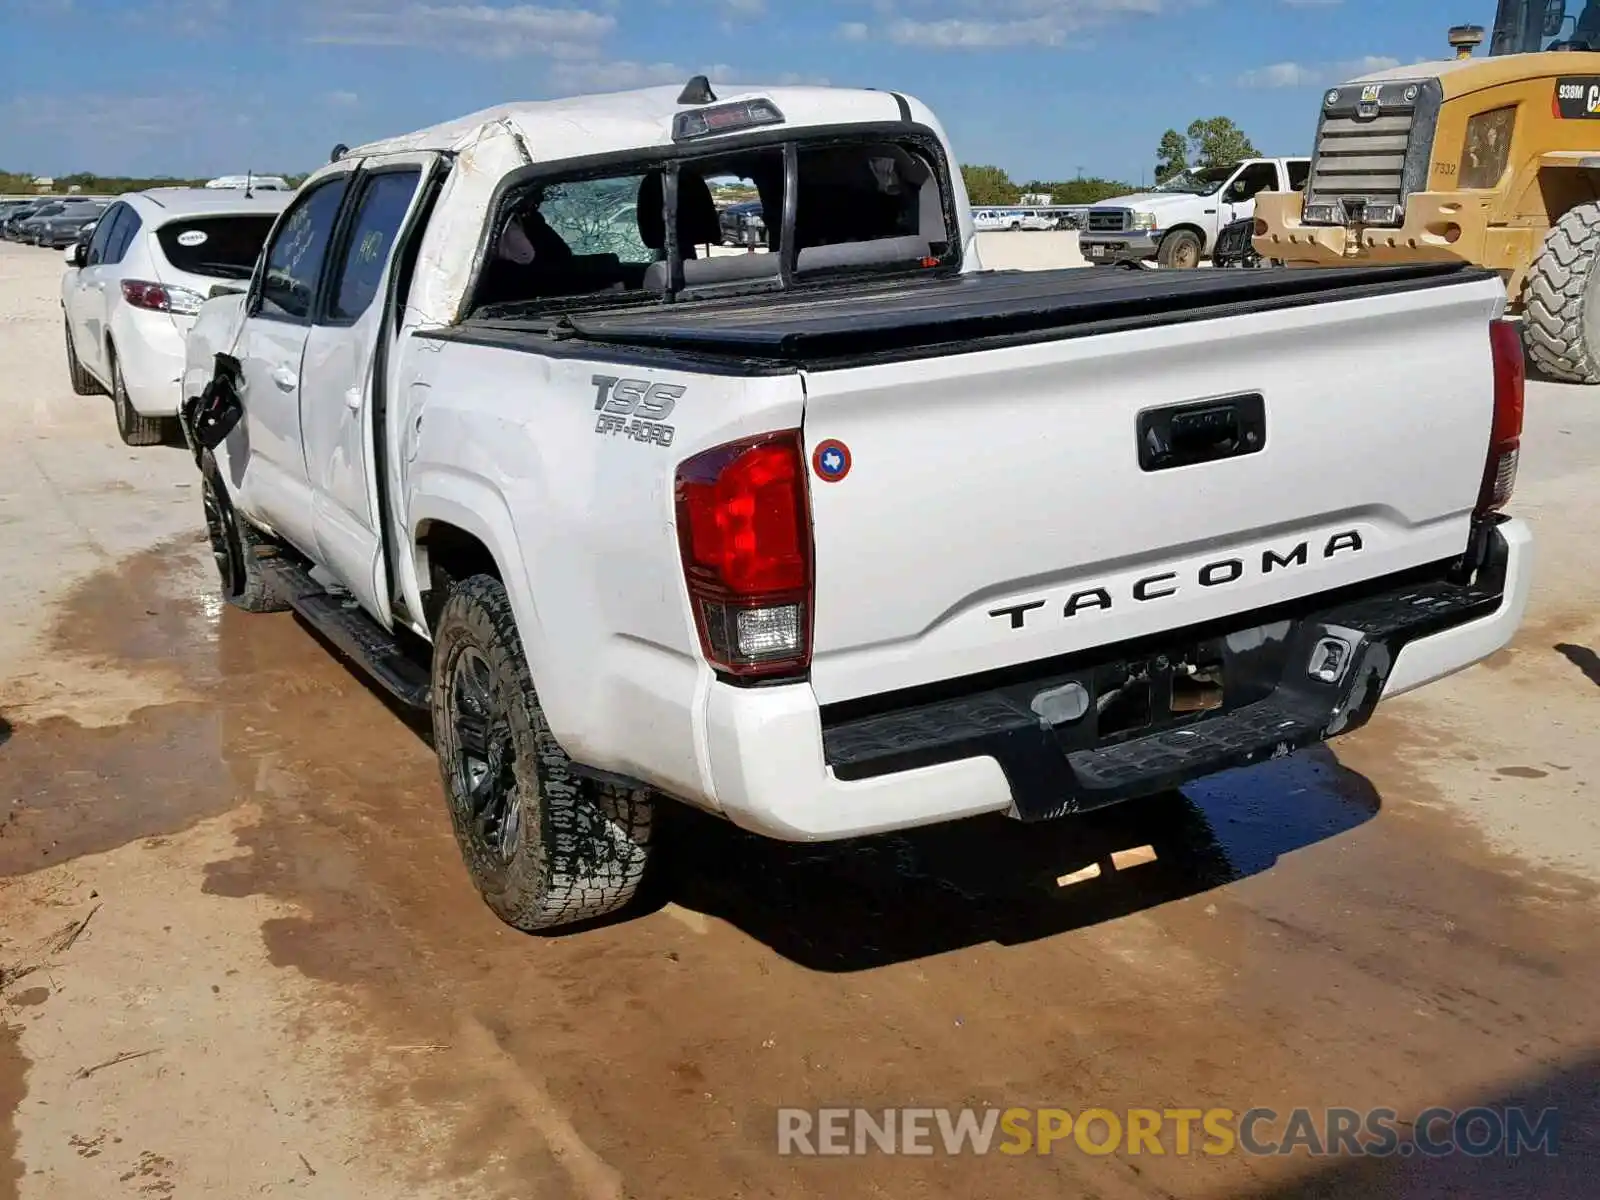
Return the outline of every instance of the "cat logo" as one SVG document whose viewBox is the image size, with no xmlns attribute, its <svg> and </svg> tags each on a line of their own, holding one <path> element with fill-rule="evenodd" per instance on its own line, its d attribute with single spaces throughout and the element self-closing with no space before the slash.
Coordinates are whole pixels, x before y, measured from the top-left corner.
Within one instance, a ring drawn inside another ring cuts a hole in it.
<svg viewBox="0 0 1600 1200">
<path fill-rule="evenodd" d="M 1375 104 L 1379 102 L 1382 84 L 1368 84 L 1363 86 L 1360 98 L 1361 104 Z"/>
<path fill-rule="evenodd" d="M 1584 77 L 1564 77 L 1557 81 L 1553 105 L 1554 115 L 1561 119 L 1600 120 L 1600 77 L 1588 76 Z"/>
</svg>

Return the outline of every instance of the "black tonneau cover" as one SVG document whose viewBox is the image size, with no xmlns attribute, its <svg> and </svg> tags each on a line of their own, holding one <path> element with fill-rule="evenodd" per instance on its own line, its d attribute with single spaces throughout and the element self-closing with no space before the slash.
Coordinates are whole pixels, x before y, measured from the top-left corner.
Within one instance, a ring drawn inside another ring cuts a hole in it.
<svg viewBox="0 0 1600 1200">
<path fill-rule="evenodd" d="M 813 290 L 572 313 L 560 324 L 562 334 L 589 342 L 690 354 L 813 363 L 866 356 L 876 358 L 965 342 L 1067 337 L 1404 291 L 1492 277 L 1492 272 L 1457 264 L 1297 269 L 1126 270 L 1101 268 L 1040 271 L 985 271 L 966 275 L 843 283 Z"/>
</svg>

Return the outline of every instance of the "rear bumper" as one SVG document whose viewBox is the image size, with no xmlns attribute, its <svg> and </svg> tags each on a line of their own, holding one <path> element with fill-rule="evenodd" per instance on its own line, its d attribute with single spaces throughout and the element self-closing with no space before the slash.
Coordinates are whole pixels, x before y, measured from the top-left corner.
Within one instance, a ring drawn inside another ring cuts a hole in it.
<svg viewBox="0 0 1600 1200">
<path fill-rule="evenodd" d="M 181 384 L 185 361 L 184 332 L 170 314 L 137 310 L 124 306 L 113 328 L 113 337 L 131 405 L 143 417 L 169 417 L 177 414 L 181 397 Z"/>
<path fill-rule="evenodd" d="M 1172 788 L 1219 771 L 1275 758 L 1357 728 L 1369 719 L 1378 702 L 1465 668 L 1505 646 L 1526 611 L 1531 563 L 1531 533 L 1523 521 L 1506 520 L 1487 533 L 1484 563 L 1471 587 L 1437 580 L 1409 581 L 1290 617 L 1270 613 L 1269 623 L 1207 635 L 1225 653 L 1231 699 L 1218 711 L 1168 722 L 1141 735 L 1107 742 L 1095 729 L 1097 690 L 1131 661 L 1162 662 L 1160 647 L 1120 648 L 1088 662 L 1052 664 L 1044 674 L 860 715 L 823 714 L 806 684 L 752 689 L 714 684 L 707 704 L 707 762 L 719 804 L 728 817 L 745 828 L 786 840 L 830 840 L 1001 812 L 1027 820 L 1049 819 Z M 1033 711 L 1034 696 L 1075 683 L 1085 687 L 1090 711 L 1076 722 L 1044 723 Z M 1330 636 L 1347 647 L 1338 677 L 1325 683 L 1307 673 L 1312 656 L 1325 654 Z"/>
<path fill-rule="evenodd" d="M 1255 248 L 1262 256 L 1298 265 L 1335 266 L 1423 262 L 1467 262 L 1497 270 L 1518 270 L 1533 256 L 1544 233 L 1543 229 L 1491 225 L 1490 206 L 1494 193 L 1458 192 L 1416 192 L 1408 195 L 1400 227 L 1372 226 L 1359 231 L 1342 225 L 1309 225 L 1303 221 L 1304 196 L 1299 193 L 1261 193 L 1256 197 L 1255 221 L 1265 232 L 1254 237 Z"/>
</svg>

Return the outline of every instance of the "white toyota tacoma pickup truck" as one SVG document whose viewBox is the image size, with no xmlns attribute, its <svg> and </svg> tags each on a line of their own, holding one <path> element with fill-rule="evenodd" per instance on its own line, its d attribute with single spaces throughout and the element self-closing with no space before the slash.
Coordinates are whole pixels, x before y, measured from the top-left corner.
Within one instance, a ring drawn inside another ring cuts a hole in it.
<svg viewBox="0 0 1600 1200">
<path fill-rule="evenodd" d="M 1528 526 L 1500 514 L 1514 482 L 1522 408 L 1522 359 L 1493 274 L 1440 266 L 1267 272 L 982 271 L 956 160 L 932 112 L 894 92 L 773 87 L 718 97 L 698 78 L 689 87 L 511 106 L 346 152 L 309 178 L 273 230 L 247 290 L 207 301 L 189 341 L 184 424 L 203 474 L 207 519 L 227 600 L 250 611 L 290 607 L 403 702 L 430 709 L 446 797 L 468 869 L 493 910 L 518 928 L 542 929 L 616 911 L 634 894 L 651 848 L 652 806 L 669 796 L 779 839 L 835 839 L 997 812 L 1030 822 L 1065 816 L 1284 754 L 1363 724 L 1379 701 L 1480 660 L 1508 642 L 1524 611 L 1531 558 Z M 771 218 L 765 250 L 721 254 L 716 192 L 754 187 Z"/>
</svg>

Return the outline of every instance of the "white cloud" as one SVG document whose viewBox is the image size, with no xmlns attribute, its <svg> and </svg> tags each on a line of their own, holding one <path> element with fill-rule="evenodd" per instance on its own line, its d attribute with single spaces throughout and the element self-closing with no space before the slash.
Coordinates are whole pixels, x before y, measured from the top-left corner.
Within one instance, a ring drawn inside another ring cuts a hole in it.
<svg viewBox="0 0 1600 1200">
<path fill-rule="evenodd" d="M 1343 82 L 1357 76 L 1394 67 L 1400 65 L 1400 60 L 1385 56 L 1367 56 L 1357 59 L 1330 63 L 1306 64 L 1291 61 L 1272 64 L 1242 73 L 1234 80 L 1238 87 L 1265 89 L 1323 87 Z"/>
<path fill-rule="evenodd" d="M 1204 4 L 1207 0 L 908 0 L 908 6 L 900 9 L 887 0 L 877 0 L 874 6 L 883 18 L 879 33 L 897 45 L 936 50 L 983 50 L 1027 46 L 1060 46 L 1079 41 L 1093 30 L 1142 16 L 1149 17 Z M 859 21 L 840 26 L 839 33 L 845 40 L 864 41 L 873 31 Z"/>
<path fill-rule="evenodd" d="M 359 104 L 359 95 L 353 91 L 341 90 L 335 90 L 325 94 L 324 98 L 328 104 L 338 107 L 352 107 Z"/>
<path fill-rule="evenodd" d="M 523 4 L 502 5 L 480 4 L 436 5 L 409 3 L 385 9 L 381 3 L 356 8 L 338 4 L 308 10 L 311 27 L 307 40 L 318 43 L 384 46 L 425 46 L 449 49 L 489 58 L 532 56 L 560 59 L 587 58 L 597 55 L 601 44 L 617 27 L 616 16 L 586 9 Z"/>
</svg>

